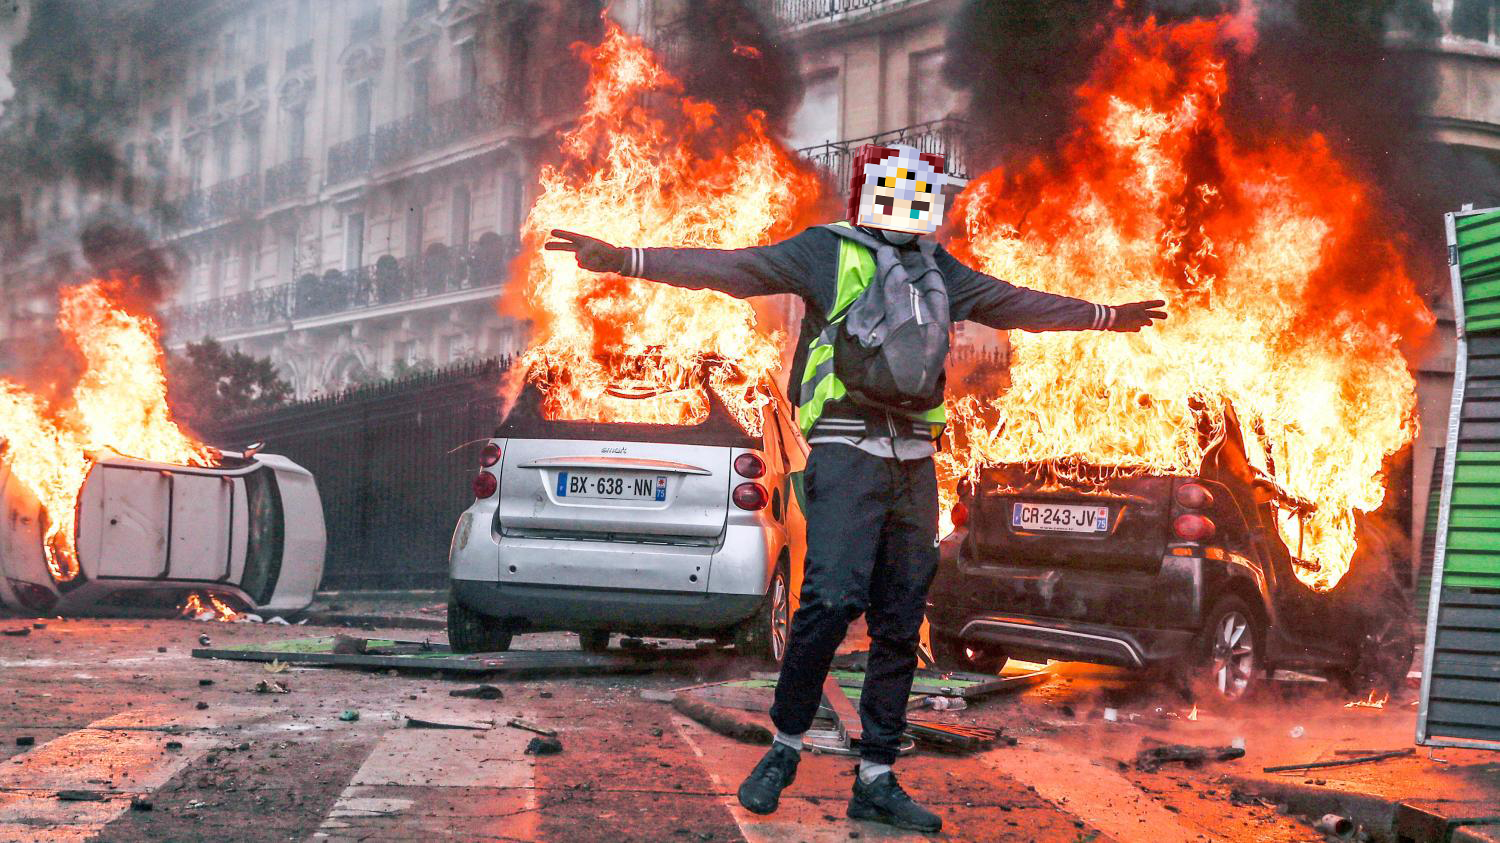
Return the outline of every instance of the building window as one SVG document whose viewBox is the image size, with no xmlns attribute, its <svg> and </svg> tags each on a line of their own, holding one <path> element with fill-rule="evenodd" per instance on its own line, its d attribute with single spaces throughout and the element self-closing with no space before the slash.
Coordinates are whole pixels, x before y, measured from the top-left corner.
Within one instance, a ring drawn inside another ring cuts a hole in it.
<svg viewBox="0 0 1500 843">
<path fill-rule="evenodd" d="M 415 114 L 425 114 L 428 108 L 430 97 L 430 63 L 424 60 L 412 63 L 409 68 L 410 113 Z"/>
<path fill-rule="evenodd" d="M 196 192 L 203 188 L 204 156 L 202 150 L 194 150 L 189 153 L 188 161 L 189 167 L 189 189 Z"/>
<path fill-rule="evenodd" d="M 803 148 L 840 140 L 840 103 L 839 76 L 835 70 L 813 76 L 806 84 L 802 101 L 790 121 L 789 143 L 795 148 Z"/>
<path fill-rule="evenodd" d="M 478 88 L 478 77 L 477 58 L 475 42 L 471 39 L 458 45 L 458 56 L 460 95 L 467 95 L 472 93 Z"/>
<path fill-rule="evenodd" d="M 213 138 L 216 157 L 216 169 L 215 178 L 221 181 L 229 179 L 231 175 L 233 144 L 232 129 L 228 126 L 222 126 L 215 130 Z"/>
<path fill-rule="evenodd" d="M 451 227 L 450 242 L 454 247 L 465 248 L 469 245 L 470 216 L 471 212 L 469 190 L 465 185 L 454 186 L 452 195 L 451 212 Z"/>
<path fill-rule="evenodd" d="M 359 137 L 370 133 L 372 119 L 372 87 L 369 81 L 362 81 L 355 84 L 353 91 L 353 123 L 351 137 Z"/>
<path fill-rule="evenodd" d="M 1496 28 L 1496 12 L 1494 0 L 1456 0 L 1453 6 L 1451 29 L 1454 35 L 1465 38 L 1487 42 L 1493 41 Z"/>
<path fill-rule="evenodd" d="M 313 33 L 311 7 L 311 0 L 297 0 L 293 26 L 294 36 L 290 41 L 299 42 L 312 38 Z"/>
<path fill-rule="evenodd" d="M 365 217 L 363 213 L 351 213 L 345 217 L 345 270 L 357 270 L 363 265 Z"/>
<path fill-rule="evenodd" d="M 258 61 L 264 61 L 266 57 L 268 25 L 266 16 L 262 15 L 255 18 L 253 28 L 254 59 Z"/>
<path fill-rule="evenodd" d="M 405 218 L 405 256 L 410 257 L 415 257 L 421 254 L 424 237 L 424 210 L 421 202 L 411 201 L 408 206 Z"/>
<path fill-rule="evenodd" d="M 506 233 L 515 233 L 520 227 L 524 213 L 523 200 L 523 190 L 520 177 L 515 172 L 507 172 L 502 176 L 501 189 L 501 230 Z"/>
<path fill-rule="evenodd" d="M 943 49 L 911 54 L 909 69 L 909 115 L 911 124 L 920 124 L 947 118 L 956 106 L 955 94 L 942 78 Z"/>
<path fill-rule="evenodd" d="M 288 113 L 287 152 L 287 160 L 295 160 L 303 158 L 305 153 L 306 127 L 306 111 L 301 108 L 295 108 Z"/>
<path fill-rule="evenodd" d="M 246 174 L 255 174 L 260 171 L 262 164 L 262 134 L 260 124 L 255 124 L 247 131 Z"/>
</svg>

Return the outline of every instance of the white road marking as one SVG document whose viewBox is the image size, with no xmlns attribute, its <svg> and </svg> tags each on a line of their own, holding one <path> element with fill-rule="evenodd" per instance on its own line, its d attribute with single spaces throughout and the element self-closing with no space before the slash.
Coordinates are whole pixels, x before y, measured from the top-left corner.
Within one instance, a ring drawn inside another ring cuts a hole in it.
<svg viewBox="0 0 1500 843">
<path fill-rule="evenodd" d="M 206 713 L 163 705 L 115 715 L 58 737 L 0 764 L 0 841 L 68 841 L 89 839 L 129 807 L 131 796 L 149 794 L 218 742 L 213 736 L 186 732 L 175 734 L 165 731 L 171 725 L 185 729 L 206 728 L 247 720 L 265 713 L 266 709 L 239 709 L 225 706 Z M 61 801 L 56 796 L 60 790 L 82 790 L 104 795 L 101 801 Z M 181 749 L 167 749 L 168 741 L 180 742 Z"/>
<path fill-rule="evenodd" d="M 483 731 L 418 729 L 396 726 L 382 736 L 348 784 L 312 839 L 324 841 L 353 840 L 398 829 L 401 835 L 419 839 L 466 839 L 465 820 L 482 827 L 484 834 L 524 840 L 535 838 L 537 822 L 533 759 L 523 753 L 532 734 L 504 727 Z M 442 788 L 472 788 L 500 791 L 499 799 L 485 799 L 485 811 L 473 816 L 437 815 L 423 799 Z M 447 714 L 422 712 L 432 719 L 447 722 L 487 719 L 475 710 L 448 710 Z"/>
</svg>

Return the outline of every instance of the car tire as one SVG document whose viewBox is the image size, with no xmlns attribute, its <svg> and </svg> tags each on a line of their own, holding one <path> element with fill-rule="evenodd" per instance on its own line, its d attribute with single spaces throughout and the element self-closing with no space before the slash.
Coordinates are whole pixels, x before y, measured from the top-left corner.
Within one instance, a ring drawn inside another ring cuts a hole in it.
<svg viewBox="0 0 1500 843">
<path fill-rule="evenodd" d="M 612 634 L 607 630 L 586 630 L 578 632 L 581 650 L 590 653 L 602 653 L 608 650 Z"/>
<path fill-rule="evenodd" d="M 1265 683 L 1266 673 L 1264 661 L 1264 626 L 1258 614 L 1241 598 L 1231 595 L 1220 598 L 1210 609 L 1198 643 L 1197 656 L 1190 683 L 1195 698 L 1208 697 L 1231 703 L 1250 699 L 1260 691 Z"/>
<path fill-rule="evenodd" d="M 996 647 L 985 645 L 967 644 L 957 637 L 939 633 L 933 630 L 930 639 L 935 665 L 939 670 L 968 672 L 987 674 L 998 674 L 1004 666 L 1008 658 L 1004 652 Z"/>
<path fill-rule="evenodd" d="M 510 649 L 513 634 L 509 627 L 500 620 L 471 609 L 456 601 L 450 600 L 447 612 L 447 626 L 450 648 L 457 653 L 502 652 Z"/>
<path fill-rule="evenodd" d="M 1345 668 L 1331 672 L 1331 677 L 1340 683 L 1346 691 L 1354 695 L 1383 694 L 1390 695 L 1402 688 L 1412 664 L 1416 641 L 1411 629 L 1410 604 L 1399 587 L 1392 583 L 1379 603 L 1363 614 L 1361 638 L 1354 644 L 1350 662 Z"/>
<path fill-rule="evenodd" d="M 747 657 L 780 663 L 785 655 L 790 626 L 790 577 L 786 566 L 783 562 L 776 568 L 766 595 L 761 605 L 753 615 L 736 628 L 734 638 L 736 652 Z"/>
</svg>

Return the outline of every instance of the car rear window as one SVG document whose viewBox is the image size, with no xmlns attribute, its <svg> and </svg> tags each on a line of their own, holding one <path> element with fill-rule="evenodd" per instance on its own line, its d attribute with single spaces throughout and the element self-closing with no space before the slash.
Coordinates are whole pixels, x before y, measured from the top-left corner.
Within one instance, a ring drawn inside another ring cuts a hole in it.
<svg viewBox="0 0 1500 843">
<path fill-rule="evenodd" d="M 534 385 L 528 383 L 522 389 L 513 407 L 496 429 L 494 435 L 498 438 L 581 440 L 614 440 L 687 444 L 760 449 L 763 445 L 760 438 L 751 436 L 742 429 L 715 394 L 709 393 L 710 410 L 706 419 L 695 425 L 672 425 L 556 420 L 546 420 L 541 410 L 542 394 Z"/>
</svg>

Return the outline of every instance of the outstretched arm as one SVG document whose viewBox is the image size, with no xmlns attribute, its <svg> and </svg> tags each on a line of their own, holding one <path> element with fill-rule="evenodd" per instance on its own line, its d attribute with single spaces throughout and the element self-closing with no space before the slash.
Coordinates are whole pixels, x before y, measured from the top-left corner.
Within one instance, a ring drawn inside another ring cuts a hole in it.
<svg viewBox="0 0 1500 843">
<path fill-rule="evenodd" d="M 768 246 L 725 250 L 698 248 L 634 248 L 616 247 L 598 239 L 554 228 L 553 239 L 545 244 L 545 249 L 573 252 L 582 268 L 598 272 L 612 272 L 630 277 L 637 277 L 692 289 L 713 289 L 739 298 L 786 293 L 807 297 L 813 296 L 810 280 L 819 277 L 821 254 L 830 250 L 817 248 L 817 230 L 811 229 L 788 240 Z"/>
<path fill-rule="evenodd" d="M 950 311 L 954 320 L 967 319 L 1001 330 L 1018 329 L 1031 331 L 1084 330 L 1106 330 L 1134 332 L 1166 318 L 1163 300 L 1153 300 L 1115 306 L 1096 304 L 1082 300 L 1016 286 L 966 266 L 940 247 L 935 258 L 947 281 L 950 299 Z"/>
</svg>

